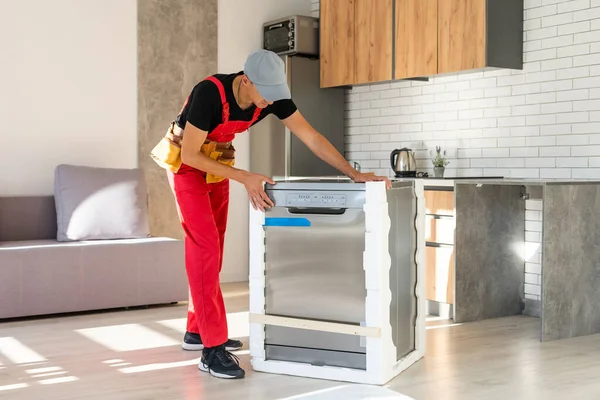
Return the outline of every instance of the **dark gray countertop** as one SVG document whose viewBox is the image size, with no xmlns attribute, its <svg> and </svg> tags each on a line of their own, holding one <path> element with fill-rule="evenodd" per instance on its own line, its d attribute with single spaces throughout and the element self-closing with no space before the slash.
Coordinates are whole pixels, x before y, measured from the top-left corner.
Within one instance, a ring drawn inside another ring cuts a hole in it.
<svg viewBox="0 0 600 400">
<path fill-rule="evenodd" d="M 475 184 L 488 185 L 518 185 L 535 186 L 558 185 L 568 185 L 591 184 L 600 184 L 600 178 L 596 179 L 544 179 L 522 178 L 487 179 L 478 179 L 464 179 L 455 181 L 455 185 L 463 184 L 467 184 L 471 185 Z"/>
<path fill-rule="evenodd" d="M 410 182 L 419 181 L 423 182 L 426 186 L 434 186 L 437 184 L 454 185 L 516 185 L 535 186 L 558 185 L 575 185 L 586 184 L 591 185 L 600 184 L 600 177 L 597 179 L 551 179 L 517 178 L 477 177 L 443 178 L 390 178 L 394 186 L 403 186 Z M 365 190 L 365 183 L 353 183 L 349 178 L 342 176 L 332 176 L 330 177 L 312 177 L 292 178 L 277 180 L 275 185 L 267 184 L 265 188 L 275 190 Z"/>
</svg>

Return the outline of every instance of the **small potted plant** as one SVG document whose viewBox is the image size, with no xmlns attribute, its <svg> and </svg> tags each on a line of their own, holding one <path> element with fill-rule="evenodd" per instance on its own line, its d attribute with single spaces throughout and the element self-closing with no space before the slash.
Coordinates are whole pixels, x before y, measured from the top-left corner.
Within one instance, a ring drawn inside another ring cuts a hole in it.
<svg viewBox="0 0 600 400">
<path fill-rule="evenodd" d="M 449 163 L 445 156 L 446 156 L 446 151 L 441 152 L 441 147 L 436 146 L 436 152 L 432 162 L 434 166 L 434 176 L 440 178 L 444 176 L 445 168 Z"/>
</svg>

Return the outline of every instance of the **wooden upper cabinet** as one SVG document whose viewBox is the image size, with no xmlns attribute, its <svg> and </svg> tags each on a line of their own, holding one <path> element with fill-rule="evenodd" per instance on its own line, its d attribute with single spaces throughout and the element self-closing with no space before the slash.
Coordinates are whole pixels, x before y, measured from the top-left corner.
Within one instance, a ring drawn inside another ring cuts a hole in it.
<svg viewBox="0 0 600 400">
<path fill-rule="evenodd" d="M 486 0 L 439 0 L 439 25 L 438 29 L 439 63 L 439 73 L 445 73 L 466 70 L 484 68 L 486 64 Z"/>
<path fill-rule="evenodd" d="M 523 0 L 438 0 L 438 74 L 487 68 L 500 68 L 523 69 Z"/>
<path fill-rule="evenodd" d="M 321 0 L 320 7 L 320 87 L 330 87 L 355 84 L 355 62 L 356 58 L 355 49 L 355 0 Z"/>
<path fill-rule="evenodd" d="M 395 65 L 394 78 L 399 79 L 435 75 L 438 71 L 438 0 L 395 0 L 395 42 L 394 61 Z"/>
<path fill-rule="evenodd" d="M 328 87 L 363 84 L 410 78 L 427 77 L 454 72 L 495 68 L 523 69 L 523 0 L 321 0 L 320 21 L 321 87 Z"/>
<path fill-rule="evenodd" d="M 393 46 L 392 42 L 393 6 L 393 0 L 355 0 L 355 15 L 355 65 L 356 71 L 355 82 L 360 84 L 392 80 L 392 58 Z"/>
</svg>

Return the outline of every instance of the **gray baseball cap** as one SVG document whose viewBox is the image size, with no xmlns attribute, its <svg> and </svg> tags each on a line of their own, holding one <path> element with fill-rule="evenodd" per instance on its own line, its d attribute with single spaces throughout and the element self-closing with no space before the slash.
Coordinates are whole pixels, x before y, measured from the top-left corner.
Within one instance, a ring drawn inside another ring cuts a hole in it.
<svg viewBox="0 0 600 400">
<path fill-rule="evenodd" d="M 275 53 L 267 50 L 261 49 L 250 54 L 247 59 L 244 66 L 244 72 L 255 86 L 262 97 L 268 101 L 274 101 L 291 98 L 290 90 L 287 84 L 287 77 L 285 71 L 285 66 L 282 59 Z"/>
</svg>

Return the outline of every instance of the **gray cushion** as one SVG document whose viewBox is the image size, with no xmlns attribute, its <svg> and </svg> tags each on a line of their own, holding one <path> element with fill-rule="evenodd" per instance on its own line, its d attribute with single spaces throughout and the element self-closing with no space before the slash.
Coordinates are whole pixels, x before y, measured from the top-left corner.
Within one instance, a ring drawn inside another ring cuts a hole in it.
<svg viewBox="0 0 600 400">
<path fill-rule="evenodd" d="M 57 241 L 102 240 L 149 237 L 147 194 L 143 172 L 139 169 L 121 169 L 68 165 L 59 165 L 55 170 L 54 193 L 57 217 Z"/>
</svg>

